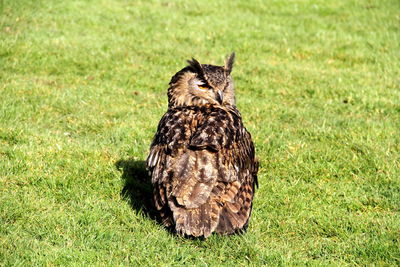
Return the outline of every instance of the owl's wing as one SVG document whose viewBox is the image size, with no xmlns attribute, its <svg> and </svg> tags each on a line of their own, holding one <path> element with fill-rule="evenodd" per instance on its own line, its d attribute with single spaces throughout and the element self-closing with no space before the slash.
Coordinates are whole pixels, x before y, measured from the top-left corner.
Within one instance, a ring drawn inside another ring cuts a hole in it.
<svg viewBox="0 0 400 267">
<path fill-rule="evenodd" d="M 152 142 L 149 155 L 146 162 L 154 189 L 153 190 L 153 199 L 155 207 L 158 211 L 164 225 L 170 226 L 174 223 L 170 206 L 168 202 L 171 197 L 171 186 L 173 179 L 176 175 L 174 170 L 176 167 L 177 156 L 188 141 L 190 134 L 188 122 L 190 110 L 182 111 L 173 109 L 169 109 L 160 120 L 157 131 Z"/>
<path fill-rule="evenodd" d="M 201 112 L 194 110 L 180 110 L 174 109 L 168 111 L 161 120 L 147 159 L 147 166 L 151 173 L 152 181 L 153 184 L 163 184 L 168 185 L 168 194 L 174 197 L 177 204 L 190 208 L 195 208 L 205 203 L 211 192 L 212 186 L 215 182 L 218 176 L 217 165 L 213 153 L 205 149 L 191 149 L 189 144 L 193 133 L 196 129 L 193 125 L 193 120 L 202 120 L 203 116 L 198 116 Z"/>
<path fill-rule="evenodd" d="M 223 110 L 217 110 L 210 114 L 206 123 L 202 124 L 196 133 L 192 136 L 190 144 L 193 149 L 207 149 L 215 152 L 215 157 L 219 159 L 216 165 L 219 175 L 212 189 L 210 203 L 216 202 L 220 206 L 219 215 L 219 221 L 216 231 L 222 233 L 230 233 L 247 226 L 251 212 L 255 186 L 258 186 L 257 175 L 259 164 L 255 156 L 255 150 L 250 134 L 244 127 L 241 120 L 240 114 L 235 108 L 228 113 Z"/>
</svg>

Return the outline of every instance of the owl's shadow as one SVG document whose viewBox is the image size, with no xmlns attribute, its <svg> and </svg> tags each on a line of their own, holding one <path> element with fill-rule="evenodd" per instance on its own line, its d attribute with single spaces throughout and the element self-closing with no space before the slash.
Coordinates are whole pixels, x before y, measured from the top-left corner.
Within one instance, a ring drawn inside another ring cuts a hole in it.
<svg viewBox="0 0 400 267">
<path fill-rule="evenodd" d="M 131 206 L 135 211 L 140 212 L 152 219 L 158 220 L 156 214 L 152 201 L 152 186 L 150 178 L 146 169 L 146 162 L 139 160 L 128 159 L 126 160 L 118 160 L 115 164 L 116 168 L 122 172 L 121 178 L 124 183 L 121 194 L 124 199 L 129 202 Z"/>
</svg>

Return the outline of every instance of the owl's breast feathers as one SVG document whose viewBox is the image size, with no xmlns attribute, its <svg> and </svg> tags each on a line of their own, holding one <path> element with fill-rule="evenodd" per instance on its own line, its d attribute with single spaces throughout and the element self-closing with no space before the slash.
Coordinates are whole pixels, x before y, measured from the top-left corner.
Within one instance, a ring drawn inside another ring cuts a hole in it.
<svg viewBox="0 0 400 267">
<path fill-rule="evenodd" d="M 163 223 L 168 226 L 174 226 L 179 233 L 195 236 L 207 236 L 215 231 L 221 233 L 232 233 L 246 227 L 251 213 L 252 201 L 257 180 L 258 163 L 255 157 L 254 146 L 250 135 L 243 125 L 239 112 L 235 107 L 223 108 L 213 106 L 193 107 L 170 108 L 160 121 L 147 161 L 147 166 L 151 174 L 154 191 L 154 199 L 155 205 L 161 216 Z"/>
</svg>

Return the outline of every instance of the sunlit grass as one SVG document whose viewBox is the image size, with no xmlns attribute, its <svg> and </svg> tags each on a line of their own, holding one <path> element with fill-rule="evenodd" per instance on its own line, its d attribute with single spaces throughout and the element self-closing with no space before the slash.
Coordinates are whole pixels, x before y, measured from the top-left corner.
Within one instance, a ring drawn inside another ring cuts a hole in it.
<svg viewBox="0 0 400 267">
<path fill-rule="evenodd" d="M 0 33 L 0 262 L 5 265 L 172 265 L 194 264 L 198 265 L 327 264 L 396 265 L 400 263 L 399 235 L 400 223 L 400 66 L 399 3 L 395 1 L 286 1 L 111 1 L 57 1 L 3 0 L 1 4 Z M 238 56 L 234 69 L 238 106 L 252 135 L 262 164 L 259 177 L 260 187 L 256 194 L 253 214 L 249 229 L 245 235 L 224 237 L 212 235 L 207 241 L 183 239 L 172 235 L 154 221 L 145 204 L 147 197 L 143 166 L 158 121 L 167 108 L 166 90 L 171 76 L 186 65 L 185 60 L 195 56 L 202 63 L 223 64 L 224 57 L 234 50 Z"/>
</svg>

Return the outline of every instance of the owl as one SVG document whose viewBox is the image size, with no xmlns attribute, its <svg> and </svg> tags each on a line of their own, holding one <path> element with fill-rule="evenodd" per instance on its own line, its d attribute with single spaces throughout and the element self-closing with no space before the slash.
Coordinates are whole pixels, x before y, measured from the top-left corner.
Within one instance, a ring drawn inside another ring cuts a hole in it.
<svg viewBox="0 0 400 267">
<path fill-rule="evenodd" d="M 147 165 L 153 186 L 153 199 L 155 208 L 161 221 L 165 226 L 173 229 L 176 233 L 189 237 L 201 237 L 206 238 L 214 232 L 221 234 L 229 234 L 241 232 L 247 228 L 252 209 L 252 204 L 255 188 L 258 184 L 257 178 L 258 166 L 258 161 L 255 157 L 255 150 L 250 134 L 243 125 L 241 115 L 236 107 L 233 80 L 231 76 L 235 55 L 233 52 L 226 60 L 224 66 L 218 66 L 200 63 L 194 59 L 188 61 L 189 65 L 178 72 L 171 78 L 168 90 L 168 110 L 160 120 L 157 131 L 152 142 L 147 160 Z"/>
</svg>

